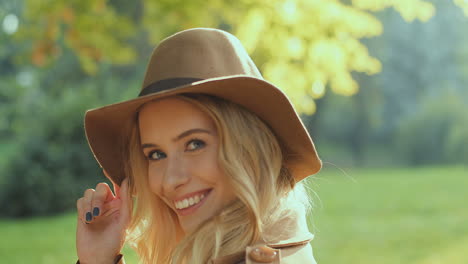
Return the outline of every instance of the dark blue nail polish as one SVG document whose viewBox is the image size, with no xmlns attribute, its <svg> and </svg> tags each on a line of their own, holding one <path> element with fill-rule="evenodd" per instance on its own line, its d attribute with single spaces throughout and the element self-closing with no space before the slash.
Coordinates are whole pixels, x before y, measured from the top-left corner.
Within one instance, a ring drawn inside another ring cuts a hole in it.
<svg viewBox="0 0 468 264">
<path fill-rule="evenodd" d="M 91 212 L 87 212 L 86 215 L 86 221 L 88 221 L 88 222 L 92 220 L 92 217 Z"/>
<path fill-rule="evenodd" d="M 100 212 L 100 209 L 97 207 L 96 206 L 93 210 L 93 216 L 98 216 Z"/>
</svg>

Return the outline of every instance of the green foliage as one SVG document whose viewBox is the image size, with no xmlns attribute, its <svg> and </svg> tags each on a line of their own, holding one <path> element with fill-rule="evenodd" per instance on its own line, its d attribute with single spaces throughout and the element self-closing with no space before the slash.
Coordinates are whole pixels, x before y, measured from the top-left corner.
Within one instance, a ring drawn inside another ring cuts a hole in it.
<svg viewBox="0 0 468 264">
<path fill-rule="evenodd" d="M 438 162 L 456 162 L 468 164 L 467 153 L 468 149 L 467 145 L 468 134 L 466 110 L 468 106 L 463 98 L 453 93 L 443 91 L 440 95 L 429 97 L 423 100 L 421 108 L 405 119 L 401 121 L 399 130 L 395 139 L 398 147 L 399 152 L 409 164 L 430 164 Z"/>
<path fill-rule="evenodd" d="M 97 62 L 105 61 L 109 63 L 120 64 L 130 63 L 135 60 L 136 54 L 134 48 L 129 45 L 128 41 L 133 32 L 133 25 L 129 18 L 117 13 L 113 7 L 102 0 L 96 1 L 64 1 L 60 0 L 42 1 L 29 0 L 25 1 L 24 16 L 27 22 L 27 26 L 22 27 L 18 33 L 19 39 L 34 38 L 33 48 L 30 52 L 31 59 L 34 64 L 41 66 L 49 64 L 51 59 L 63 56 L 63 48 L 71 48 L 77 55 L 83 69 L 90 74 L 95 74 L 98 70 Z"/>
<path fill-rule="evenodd" d="M 337 0 L 295 0 L 255 1 L 169 1 L 138 0 L 129 2 L 100 0 L 93 1 L 37 0 L 25 0 L 24 25 L 18 33 L 20 39 L 34 39 L 33 47 L 29 54 L 36 65 L 47 65 L 61 56 L 64 47 L 72 49 L 76 53 L 83 68 L 88 74 L 94 74 L 98 71 L 97 63 L 102 62 L 117 64 L 132 64 L 142 56 L 140 47 L 128 45 L 132 42 L 152 46 L 164 37 L 181 30 L 196 27 L 219 27 L 227 29 L 239 37 L 258 63 L 266 78 L 280 87 L 289 95 L 299 111 L 310 114 L 315 112 L 314 99 L 321 97 L 328 85 L 336 94 L 353 95 L 358 91 L 358 84 L 350 73 L 355 71 L 373 75 L 381 71 L 381 64 L 377 59 L 371 56 L 361 39 L 380 35 L 383 30 L 382 24 L 372 12 L 379 11 L 392 6 L 407 21 L 419 20 L 426 21 L 433 16 L 435 10 L 431 2 L 420 0 L 372 1 L 362 0 L 354 0 L 347 4 Z"/>
<path fill-rule="evenodd" d="M 9 161 L 2 171 L 2 184 L 0 188 L 0 215 L 21 217 L 35 215 L 40 215 L 60 212 L 70 207 L 81 193 L 86 183 L 93 179 L 98 172 L 90 152 L 87 148 L 81 121 L 84 110 L 92 99 L 90 94 L 77 97 L 75 90 L 69 89 L 57 98 L 52 98 L 39 93 L 30 97 L 26 96 L 17 102 L 20 112 L 16 114 L 13 126 L 15 145 L 14 150 L 7 155 Z M 30 89 L 28 92 L 33 93 Z"/>
<path fill-rule="evenodd" d="M 0 139 L 1 150 L 0 175 L 0 216 L 21 217 L 59 213 L 76 206 L 76 200 L 83 194 L 85 188 L 93 188 L 97 183 L 105 179 L 89 149 L 85 136 L 83 125 L 83 118 L 86 110 L 101 105 L 133 97 L 138 86 L 132 79 L 111 78 L 112 74 L 105 65 L 100 65 L 100 78 L 86 79 L 79 70 L 73 71 L 75 62 L 71 57 L 63 56 L 63 63 L 69 63 L 65 66 L 60 64 L 42 71 L 30 71 L 32 83 L 1 88 L 8 106 L 0 109 L 4 113 L 9 113 L 9 118 L 4 123 L 3 135 Z"/>
<path fill-rule="evenodd" d="M 468 80 L 466 44 L 468 40 L 464 30 L 468 23 L 460 9 L 441 1 L 434 1 L 438 13 L 427 23 L 405 23 L 397 13 L 387 10 L 377 15 L 387 29 L 381 36 L 364 41 L 372 54 L 379 58 L 384 66 L 384 70 L 378 75 L 353 74 L 362 88 L 359 93 L 351 97 L 344 97 L 329 93 L 317 101 L 318 110 L 316 114 L 305 119 L 319 148 L 319 152 L 324 160 L 339 165 L 368 166 L 395 166 L 434 163 L 466 163 L 467 152 L 466 135 L 466 115 L 468 111 L 466 86 Z M 419 134 L 423 131 L 430 134 Z M 455 23 L 460 27 L 452 27 Z M 439 32 L 444 32 L 442 38 Z"/>
</svg>

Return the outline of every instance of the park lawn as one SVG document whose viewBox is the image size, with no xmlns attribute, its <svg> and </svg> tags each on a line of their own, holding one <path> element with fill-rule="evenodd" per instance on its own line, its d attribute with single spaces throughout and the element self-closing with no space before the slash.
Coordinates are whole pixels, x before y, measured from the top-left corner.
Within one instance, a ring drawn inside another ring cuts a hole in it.
<svg viewBox="0 0 468 264">
<path fill-rule="evenodd" d="M 312 243 L 318 264 L 361 263 L 398 264 L 402 263 L 415 264 L 468 264 L 468 169 L 462 167 L 438 168 L 392 169 L 381 170 L 377 169 L 345 169 L 327 168 L 309 181 L 309 186 L 317 195 L 310 223 L 311 229 L 316 235 Z"/>
<path fill-rule="evenodd" d="M 76 212 L 73 212 L 52 217 L 41 217 L 25 220 L 0 220 L 0 263 L 25 264 L 37 263 L 38 264 L 52 264 L 75 263 L 77 259 L 75 246 L 76 222 Z M 126 246 L 124 249 L 125 258 L 129 260 L 128 263 L 137 263 L 136 254 Z"/>
<path fill-rule="evenodd" d="M 462 167 L 399 169 L 344 169 L 326 168 L 308 181 L 309 188 L 315 192 L 314 200 L 315 204 L 310 220 L 311 231 L 316 235 L 312 243 L 318 264 L 358 263 L 363 264 L 443 264 L 468 264 L 468 170 Z M 44 217 L 25 220 L 0 220 L 0 249 L 1 263 L 48 263 L 76 263 L 75 237 L 76 215 L 72 212 L 52 217 Z M 123 252 L 128 264 L 137 264 L 137 258 L 134 252 L 126 246 Z"/>
</svg>

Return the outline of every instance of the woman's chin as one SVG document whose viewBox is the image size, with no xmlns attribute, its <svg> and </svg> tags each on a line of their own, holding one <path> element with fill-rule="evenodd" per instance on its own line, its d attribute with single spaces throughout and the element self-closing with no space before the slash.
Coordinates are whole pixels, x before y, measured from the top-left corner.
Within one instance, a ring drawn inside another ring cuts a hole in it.
<svg viewBox="0 0 468 264">
<path fill-rule="evenodd" d="M 192 219 L 184 219 L 182 220 L 179 216 L 179 221 L 181 228 L 186 236 L 191 234 L 196 231 L 203 225 L 207 222 L 211 220 L 213 218 L 213 214 L 212 216 L 204 216 L 204 218 Z"/>
<path fill-rule="evenodd" d="M 198 221 L 190 221 L 190 223 L 187 223 L 181 222 L 180 225 L 181 226 L 183 231 L 184 231 L 185 235 L 188 235 L 194 232 L 204 221 L 200 221 L 202 220 Z"/>
</svg>

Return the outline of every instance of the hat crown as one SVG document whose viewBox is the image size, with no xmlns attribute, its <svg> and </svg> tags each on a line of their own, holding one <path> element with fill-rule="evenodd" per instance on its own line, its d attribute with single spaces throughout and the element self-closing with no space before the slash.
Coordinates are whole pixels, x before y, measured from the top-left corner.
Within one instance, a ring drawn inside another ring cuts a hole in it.
<svg viewBox="0 0 468 264">
<path fill-rule="evenodd" d="M 231 34 L 221 30 L 204 28 L 196 28 L 177 33 L 165 39 L 154 49 L 149 62 L 143 83 L 142 89 L 156 82 L 169 79 L 180 78 L 206 79 L 236 75 L 243 75 L 263 79 L 259 71 L 238 39 Z"/>
</svg>

